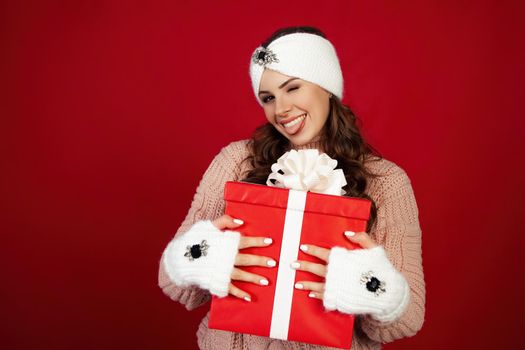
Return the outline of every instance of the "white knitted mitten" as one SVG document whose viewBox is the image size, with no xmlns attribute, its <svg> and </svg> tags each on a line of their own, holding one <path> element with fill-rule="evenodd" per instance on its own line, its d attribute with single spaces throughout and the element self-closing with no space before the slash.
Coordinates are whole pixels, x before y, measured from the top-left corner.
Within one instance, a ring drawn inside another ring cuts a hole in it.
<svg viewBox="0 0 525 350">
<path fill-rule="evenodd" d="M 410 294 L 408 285 L 403 275 L 397 271 L 388 259 L 383 247 L 378 246 L 371 249 L 348 250 L 340 247 L 335 247 L 331 249 L 328 261 L 323 304 L 327 310 L 337 310 L 344 313 L 353 314 L 369 314 L 377 320 L 384 322 L 390 322 L 401 316 L 408 305 Z"/>
<path fill-rule="evenodd" d="M 167 274 L 175 284 L 182 287 L 192 285 L 196 285 L 211 292 L 211 294 L 221 297 L 227 296 L 232 273 L 240 239 L 240 233 L 233 231 L 222 231 L 215 227 L 210 220 L 203 220 L 195 223 L 187 232 L 174 238 L 165 249 L 162 259 Z"/>
</svg>

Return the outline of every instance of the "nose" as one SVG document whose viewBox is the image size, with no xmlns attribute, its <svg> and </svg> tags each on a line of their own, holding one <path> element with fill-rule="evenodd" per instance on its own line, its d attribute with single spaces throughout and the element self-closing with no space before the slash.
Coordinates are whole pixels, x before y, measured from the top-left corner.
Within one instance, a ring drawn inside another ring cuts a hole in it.
<svg viewBox="0 0 525 350">
<path fill-rule="evenodd" d="M 291 103 L 284 97 L 280 96 L 279 98 L 275 98 L 275 103 L 276 107 L 275 112 L 276 116 L 281 117 L 286 117 L 291 110 Z"/>
</svg>

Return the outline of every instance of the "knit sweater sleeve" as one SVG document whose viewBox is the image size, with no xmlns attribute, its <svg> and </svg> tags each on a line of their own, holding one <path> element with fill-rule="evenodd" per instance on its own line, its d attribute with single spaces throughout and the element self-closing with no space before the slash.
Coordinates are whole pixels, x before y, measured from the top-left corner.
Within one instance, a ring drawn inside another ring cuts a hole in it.
<svg viewBox="0 0 525 350">
<path fill-rule="evenodd" d="M 381 192 L 381 200 L 378 204 L 378 217 L 376 229 L 371 232 L 379 244 L 383 245 L 391 262 L 405 277 L 410 287 L 410 302 L 405 312 L 396 320 L 386 323 L 377 320 L 368 315 L 360 316 L 361 328 L 371 339 L 385 343 L 401 338 L 415 335 L 422 327 L 424 321 L 425 305 L 425 284 L 422 264 L 421 237 L 421 231 L 418 219 L 418 209 L 410 180 L 404 170 L 394 164 L 377 190 Z"/>
<path fill-rule="evenodd" d="M 227 181 L 236 181 L 241 177 L 240 164 L 247 154 L 246 140 L 234 142 L 223 148 L 215 157 L 205 172 L 199 183 L 192 201 L 191 206 L 184 220 L 174 236 L 176 236 L 188 231 L 193 224 L 200 220 L 213 220 L 224 214 L 224 210 L 225 204 L 223 198 L 224 186 Z M 162 263 L 159 263 L 158 283 L 163 292 L 173 300 L 184 304 L 187 309 L 191 310 L 207 302 L 210 298 L 210 293 L 196 286 L 181 287 L 176 285 L 170 280 Z"/>
</svg>

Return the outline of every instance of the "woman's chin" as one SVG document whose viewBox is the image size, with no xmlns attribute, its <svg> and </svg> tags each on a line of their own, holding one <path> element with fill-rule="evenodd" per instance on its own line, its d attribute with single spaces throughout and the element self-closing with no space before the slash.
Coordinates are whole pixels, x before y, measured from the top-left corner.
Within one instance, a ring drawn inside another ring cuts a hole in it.
<svg viewBox="0 0 525 350">
<path fill-rule="evenodd" d="M 289 140 L 290 144 L 294 146 L 295 147 L 300 147 L 319 140 L 319 136 L 314 136 L 309 134 L 307 128 L 303 128 L 302 130 L 293 135 L 291 135 L 285 131 L 279 129 L 279 132 Z"/>
</svg>

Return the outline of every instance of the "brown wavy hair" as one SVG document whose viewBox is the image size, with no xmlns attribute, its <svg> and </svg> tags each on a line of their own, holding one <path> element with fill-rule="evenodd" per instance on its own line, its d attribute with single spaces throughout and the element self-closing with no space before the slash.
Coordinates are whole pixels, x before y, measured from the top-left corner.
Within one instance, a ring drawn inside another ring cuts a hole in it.
<svg viewBox="0 0 525 350">
<path fill-rule="evenodd" d="M 344 105 L 337 96 L 331 96 L 330 101 L 330 110 L 328 118 L 321 132 L 320 143 L 323 151 L 332 158 L 338 160 L 338 167 L 344 171 L 346 177 L 347 185 L 343 188 L 346 192 L 345 196 L 369 199 L 372 203 L 371 214 L 367 228 L 368 232 L 375 222 L 377 217 L 377 209 L 374 201 L 365 193 L 368 178 L 373 178 L 379 176 L 368 171 L 364 165 L 365 161 L 372 161 L 382 159 L 381 154 L 365 141 L 360 131 L 361 121 L 351 110 L 348 106 Z M 248 144 L 251 154 L 244 160 L 250 162 L 252 168 L 247 174 L 243 181 L 260 184 L 265 184 L 268 176 L 271 172 L 271 165 L 276 162 L 278 158 L 291 148 L 289 140 L 279 132 L 275 128 L 271 123 L 266 123 L 255 130 Z M 284 35 L 301 32 L 315 34 L 327 38 L 319 29 L 312 27 L 286 27 L 278 30 L 261 45 L 266 48 L 271 42 Z"/>
</svg>

